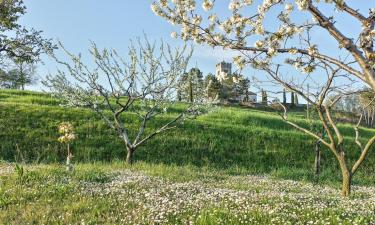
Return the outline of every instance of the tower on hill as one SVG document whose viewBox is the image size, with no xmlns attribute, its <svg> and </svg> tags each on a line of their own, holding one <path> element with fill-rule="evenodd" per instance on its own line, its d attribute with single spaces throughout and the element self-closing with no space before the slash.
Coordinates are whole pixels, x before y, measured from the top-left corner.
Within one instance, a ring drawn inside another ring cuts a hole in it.
<svg viewBox="0 0 375 225">
<path fill-rule="evenodd" d="M 232 74 L 232 64 L 224 61 L 222 61 L 216 65 L 216 76 L 219 81 L 225 80 L 226 78 Z"/>
</svg>

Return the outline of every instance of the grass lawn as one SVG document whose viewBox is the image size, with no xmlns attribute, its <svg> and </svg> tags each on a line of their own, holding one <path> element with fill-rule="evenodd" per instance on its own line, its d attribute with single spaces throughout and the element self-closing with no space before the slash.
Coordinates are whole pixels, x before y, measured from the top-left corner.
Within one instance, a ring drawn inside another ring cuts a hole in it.
<svg viewBox="0 0 375 225">
<path fill-rule="evenodd" d="M 79 164 L 72 173 L 66 172 L 64 166 L 55 164 L 47 165 L 24 166 L 23 173 L 19 170 L 15 171 L 13 166 L 2 164 L 0 168 L 0 221 L 4 224 L 281 224 L 370 224 L 375 222 L 375 187 L 354 187 L 354 194 L 349 198 L 342 198 L 337 190 L 331 187 L 289 180 L 275 179 L 269 176 L 232 176 L 216 171 L 207 171 L 196 168 L 137 163 L 131 168 L 125 166 L 121 162 L 109 164 Z"/>
</svg>

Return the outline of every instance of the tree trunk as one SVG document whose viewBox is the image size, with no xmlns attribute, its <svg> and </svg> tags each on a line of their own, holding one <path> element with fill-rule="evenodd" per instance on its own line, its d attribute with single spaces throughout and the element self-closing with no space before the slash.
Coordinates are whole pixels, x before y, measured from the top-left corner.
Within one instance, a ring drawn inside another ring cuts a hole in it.
<svg viewBox="0 0 375 225">
<path fill-rule="evenodd" d="M 346 170 L 348 171 L 342 171 L 343 180 L 342 187 L 342 195 L 346 197 L 348 197 L 349 196 L 351 191 L 352 175 L 350 172 L 351 171 Z"/>
<path fill-rule="evenodd" d="M 134 150 L 136 149 L 128 148 L 127 149 L 126 164 L 131 165 L 133 164 L 133 160 Z"/>
<path fill-rule="evenodd" d="M 342 194 L 344 197 L 348 197 L 350 195 L 351 191 L 352 175 L 350 170 L 349 170 L 345 161 L 345 157 L 342 151 L 341 154 L 338 159 L 339 161 L 340 166 L 342 174 Z"/>
<path fill-rule="evenodd" d="M 291 92 L 291 107 L 294 107 L 295 105 L 295 101 L 294 99 L 295 95 L 294 97 L 294 92 Z"/>
<path fill-rule="evenodd" d="M 318 179 L 321 171 L 321 154 L 320 145 L 320 141 L 317 141 L 315 147 L 315 175 L 316 175 Z"/>
<path fill-rule="evenodd" d="M 192 103 L 194 101 L 193 96 L 193 85 L 191 80 L 189 83 L 189 101 Z"/>
<path fill-rule="evenodd" d="M 321 172 L 321 141 L 318 140 L 315 145 L 315 175 L 316 175 L 318 179 Z M 322 139 L 324 139 L 325 135 L 325 130 L 323 126 L 320 137 L 321 136 Z"/>
<path fill-rule="evenodd" d="M 67 146 L 68 152 L 66 162 L 66 170 L 69 171 L 73 171 L 73 166 L 71 162 L 73 157 L 73 156 L 70 150 L 70 145 L 69 142 Z"/>
</svg>

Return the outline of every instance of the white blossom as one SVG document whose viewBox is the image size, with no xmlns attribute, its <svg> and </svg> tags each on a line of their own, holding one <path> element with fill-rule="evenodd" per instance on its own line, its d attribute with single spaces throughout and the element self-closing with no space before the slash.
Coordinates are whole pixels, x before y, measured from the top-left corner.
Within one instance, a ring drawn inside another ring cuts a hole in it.
<svg viewBox="0 0 375 225">
<path fill-rule="evenodd" d="M 264 42 L 259 40 L 255 42 L 254 46 L 258 48 L 260 48 L 264 46 Z"/>
<path fill-rule="evenodd" d="M 213 8 L 213 4 L 211 0 L 204 0 L 204 2 L 202 4 L 202 8 L 206 11 L 208 11 L 212 9 Z"/>
<path fill-rule="evenodd" d="M 288 3 L 285 5 L 285 8 L 288 12 L 293 11 L 294 8 L 292 4 Z"/>
<path fill-rule="evenodd" d="M 230 3 L 228 8 L 232 11 L 235 11 L 239 9 L 240 7 L 240 3 L 236 0 L 232 0 Z"/>
<path fill-rule="evenodd" d="M 171 35 L 172 38 L 176 39 L 178 36 L 177 32 L 172 32 Z"/>
<path fill-rule="evenodd" d="M 296 3 L 298 7 L 298 9 L 302 11 L 303 10 L 307 10 L 307 9 L 309 5 L 309 0 L 296 0 Z"/>
</svg>

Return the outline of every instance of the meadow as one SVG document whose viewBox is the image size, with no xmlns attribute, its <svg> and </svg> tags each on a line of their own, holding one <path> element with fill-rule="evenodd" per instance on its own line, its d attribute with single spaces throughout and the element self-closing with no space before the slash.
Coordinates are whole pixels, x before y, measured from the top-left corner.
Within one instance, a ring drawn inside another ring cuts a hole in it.
<svg viewBox="0 0 375 225">
<path fill-rule="evenodd" d="M 61 102 L 48 94 L 24 91 L 0 90 L 0 157 L 2 161 L 0 169 L 0 220 L 7 224 L 21 224 L 27 221 L 31 223 L 60 224 L 72 223 L 103 224 L 133 223 L 138 224 L 161 223 L 176 224 L 369 224 L 375 221 L 375 189 L 375 155 L 373 151 L 354 178 L 354 194 L 348 199 L 341 199 L 339 189 L 341 178 L 337 162 L 327 150 L 323 148 L 322 171 L 318 181 L 313 170 L 315 141 L 284 123 L 277 112 L 235 107 L 216 107 L 209 113 L 192 120 L 187 121 L 176 129 L 156 137 L 136 151 L 135 157 L 136 163 L 131 167 L 124 165 L 125 151 L 123 144 L 99 117 L 89 110 L 78 108 L 68 108 L 60 106 Z M 58 142 L 57 126 L 62 121 L 69 121 L 75 126 L 78 137 L 72 146 L 76 167 L 73 173 L 66 172 L 63 165 L 65 157 L 65 146 Z M 354 143 L 354 132 L 352 124 L 339 124 L 344 136 L 349 140 L 345 145 L 351 160 L 359 156 L 359 151 Z M 319 127 L 319 122 L 306 120 L 304 111 L 290 112 L 291 119 L 301 125 Z M 151 123 L 150 130 L 180 111 L 182 106 L 178 105 Z M 135 128 L 139 122 L 133 113 L 129 113 L 125 120 Z M 374 129 L 361 128 L 362 141 L 374 134 Z M 17 163 L 22 169 L 13 167 Z"/>
<path fill-rule="evenodd" d="M 14 167 L 0 166 L 0 208 L 0 221 L 5 224 L 203 224 L 304 224 L 372 224 L 375 220 L 374 208 L 375 194 L 375 187 L 354 187 L 355 194 L 348 198 L 342 198 L 337 190 L 330 187 L 303 182 L 275 179 L 269 176 L 231 176 L 219 171 L 199 171 L 187 166 L 182 167 L 161 165 L 157 166 L 139 162 L 130 168 L 125 166 L 121 161 L 109 164 L 79 164 L 73 173 L 66 171 L 56 164 L 27 166 L 14 171 Z"/>
</svg>

